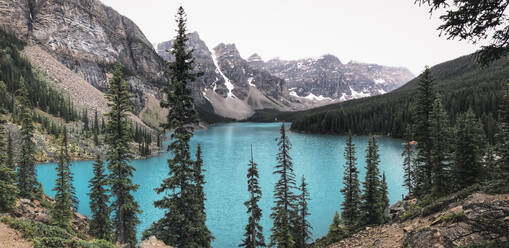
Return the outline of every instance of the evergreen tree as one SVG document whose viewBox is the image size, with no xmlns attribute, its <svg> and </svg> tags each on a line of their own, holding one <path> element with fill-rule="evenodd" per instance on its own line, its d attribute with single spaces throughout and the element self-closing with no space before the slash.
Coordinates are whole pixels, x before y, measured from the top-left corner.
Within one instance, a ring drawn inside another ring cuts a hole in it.
<svg viewBox="0 0 509 248">
<path fill-rule="evenodd" d="M 55 191 L 55 202 L 54 206 L 51 210 L 51 220 L 52 224 L 60 227 L 65 229 L 69 227 L 73 215 L 72 210 L 71 192 L 70 183 L 70 159 L 68 151 L 67 133 L 62 133 L 60 144 L 60 150 L 58 156 L 58 161 L 56 171 L 57 176 L 53 190 Z"/>
<path fill-rule="evenodd" d="M 427 66 L 425 70 L 421 75 L 418 87 L 417 101 L 416 105 L 414 118 L 415 124 L 415 134 L 414 136 L 417 142 L 417 164 L 419 172 L 415 184 L 416 190 L 418 194 L 424 194 L 428 192 L 431 185 L 432 171 L 431 153 L 432 147 L 432 143 L 430 131 L 431 131 L 429 117 L 430 113 L 432 112 L 435 95 L 433 89 L 434 83 L 431 75 L 431 71 Z"/>
<path fill-rule="evenodd" d="M 109 83 L 110 87 L 106 96 L 110 103 L 108 105 L 111 109 L 107 115 L 108 119 L 106 127 L 106 142 L 108 149 L 106 154 L 108 162 L 109 180 L 111 188 L 111 192 L 114 199 L 112 203 L 112 209 L 114 212 L 114 222 L 116 241 L 121 244 L 126 244 L 131 247 L 135 247 L 137 242 L 136 237 L 136 227 L 140 222 L 136 214 L 141 213 L 138 204 L 133 197 L 132 193 L 138 189 L 139 185 L 133 183 L 131 179 L 135 168 L 127 163 L 134 156 L 129 145 L 132 141 L 131 130 L 129 123 L 128 114 L 131 109 L 129 86 L 124 80 L 121 66 L 118 62 L 114 65 L 113 76 Z"/>
<path fill-rule="evenodd" d="M 308 202 L 310 199 L 310 195 L 308 191 L 304 176 L 303 175 L 302 180 L 300 187 L 300 194 L 298 197 L 298 219 L 297 224 L 295 228 L 297 229 L 296 234 L 297 234 L 295 239 L 296 241 L 296 247 L 300 248 L 304 248 L 308 246 L 307 242 L 310 240 L 312 235 L 310 229 L 312 229 L 311 225 L 306 218 L 310 215 L 308 207 Z"/>
<path fill-rule="evenodd" d="M 351 229 L 354 229 L 360 215 L 359 209 L 361 201 L 360 198 L 360 185 L 358 177 L 359 172 L 357 168 L 355 146 L 352 141 L 352 134 L 350 131 L 346 141 L 346 145 L 344 155 L 346 162 L 344 169 L 344 174 L 343 178 L 344 188 L 340 190 L 342 194 L 343 192 L 344 200 L 342 204 L 342 209 L 341 216 L 347 227 Z"/>
<path fill-rule="evenodd" d="M 496 152 L 500 158 L 497 162 L 498 166 L 502 172 L 502 177 L 507 179 L 509 183 L 509 81 L 506 86 L 506 93 L 503 98 L 499 110 L 499 131 L 497 135 L 497 141 Z"/>
<path fill-rule="evenodd" d="M 257 164 L 254 162 L 252 148 L 251 146 L 251 159 L 249 163 L 249 166 L 247 175 L 248 191 L 250 195 L 250 199 L 243 203 L 247 209 L 247 213 L 249 214 L 249 218 L 248 223 L 245 228 L 245 232 L 244 237 L 245 237 L 239 247 L 253 248 L 260 247 L 266 247 L 264 239 L 262 226 L 259 224 L 262 214 L 262 210 L 259 208 L 258 203 L 262 196 L 262 192 L 258 182 L 259 178 Z"/>
<path fill-rule="evenodd" d="M 329 244 L 335 243 L 347 237 L 348 236 L 348 232 L 343 228 L 343 224 L 339 214 L 336 210 L 334 217 L 333 215 L 333 220 L 330 226 L 329 227 L 328 233 L 326 236 L 326 243 Z"/>
<path fill-rule="evenodd" d="M 10 131 L 8 134 L 7 141 L 7 158 L 6 162 L 7 166 L 11 168 L 14 171 L 16 168 L 16 166 L 14 162 L 14 151 L 13 142 Z"/>
<path fill-rule="evenodd" d="M 193 164 L 192 170 L 193 176 L 192 180 L 195 182 L 193 195 L 192 196 L 194 201 L 192 205 L 195 209 L 194 210 L 195 214 L 191 217 L 194 217 L 193 223 L 196 223 L 194 227 L 195 242 L 201 247 L 209 247 L 213 237 L 210 231 L 205 224 L 206 218 L 205 205 L 206 195 L 205 197 L 204 186 L 205 182 L 203 164 L 201 144 L 198 144 L 196 154 L 196 160 Z"/>
<path fill-rule="evenodd" d="M 94 177 L 89 182 L 90 194 L 89 192 L 91 215 L 89 233 L 96 238 L 111 241 L 113 237 L 113 227 L 110 219 L 111 209 L 108 205 L 110 201 L 110 197 L 107 192 L 108 181 L 103 162 L 99 155 L 98 155 L 93 166 Z"/>
<path fill-rule="evenodd" d="M 388 186 L 387 184 L 385 172 L 383 172 L 382 177 L 381 185 L 380 190 L 380 194 L 381 200 L 380 200 L 382 212 L 390 206 L 390 201 L 388 197 Z"/>
<path fill-rule="evenodd" d="M 407 188 L 409 196 L 413 195 L 414 190 L 415 168 L 414 164 L 415 160 L 414 150 L 412 146 L 412 130 L 409 124 L 406 129 L 405 138 L 404 148 L 402 153 L 403 159 L 404 181 L 403 186 Z"/>
<path fill-rule="evenodd" d="M 16 202 L 18 190 L 15 184 L 14 176 L 15 174 L 13 168 L 9 165 L 8 160 L 8 149 L 5 142 L 5 133 L 4 122 L 1 118 L 2 111 L 2 107 L 0 105 L 0 212 L 8 211 L 12 210 Z"/>
<path fill-rule="evenodd" d="M 432 194 L 436 196 L 442 196 L 449 192 L 450 184 L 449 174 L 450 168 L 449 169 L 450 157 L 450 145 L 451 141 L 449 137 L 450 131 L 447 114 L 442 105 L 441 96 L 436 96 L 433 104 L 433 108 L 429 115 L 430 129 L 431 140 L 432 144 L 430 152 L 431 158 L 431 167 L 432 171 L 431 190 Z"/>
<path fill-rule="evenodd" d="M 364 225 L 376 225 L 382 223 L 382 209 L 380 189 L 381 185 L 380 178 L 379 166 L 380 160 L 378 152 L 378 146 L 376 142 L 376 138 L 374 136 L 370 136 L 366 153 L 366 171 L 365 180 L 363 183 L 363 193 L 361 197 L 362 200 L 360 210 L 361 208 L 361 223 Z"/>
<path fill-rule="evenodd" d="M 455 185 L 460 189 L 467 187 L 480 181 L 483 173 L 484 145 L 485 145 L 484 141 L 485 139 L 482 125 L 471 110 L 466 113 L 461 115 L 458 119 L 456 124 L 455 143 L 455 162 L 454 167 Z"/>
<path fill-rule="evenodd" d="M 18 101 L 20 106 L 19 110 L 21 119 L 21 130 L 20 134 L 21 144 L 18 160 L 18 168 L 16 176 L 18 188 L 20 192 L 19 196 L 23 198 L 35 199 L 40 191 L 40 186 L 36 179 L 35 164 L 34 160 L 35 148 L 33 137 L 34 127 L 32 121 L 32 116 L 30 110 L 30 103 L 28 97 L 28 92 L 23 79 L 21 77 L 19 88 L 17 92 Z"/>
<path fill-rule="evenodd" d="M 198 124 L 197 115 L 188 85 L 196 79 L 200 74 L 193 73 L 194 66 L 193 51 L 186 49 L 186 42 L 188 38 L 186 32 L 186 15 L 183 8 L 179 7 L 176 20 L 178 26 L 177 33 L 171 52 L 175 57 L 175 61 L 167 63 L 166 75 L 170 84 L 163 89 L 167 99 L 161 102 L 161 107 L 169 109 L 167 120 L 162 126 L 165 130 L 173 130 L 171 137 L 171 142 L 168 148 L 173 157 L 168 160 L 169 172 L 168 178 L 164 179 L 160 187 L 156 189 L 157 194 L 165 193 L 163 199 L 154 202 L 154 206 L 165 210 L 165 216 L 153 224 L 150 229 L 145 232 L 143 236 L 154 235 L 167 244 L 178 247 L 210 247 L 213 238 L 205 223 L 205 214 L 197 210 L 202 209 L 204 196 L 197 195 L 197 185 L 203 184 L 196 176 L 194 167 L 196 163 L 191 159 L 189 142 L 194 132 L 193 124 Z"/>
<path fill-rule="evenodd" d="M 82 115 L 82 121 L 84 124 L 84 129 L 85 131 L 89 131 L 89 125 L 88 110 L 86 109 L 84 109 Z"/>
<path fill-rule="evenodd" d="M 272 214 L 269 216 L 274 220 L 272 229 L 271 227 L 272 234 L 270 238 L 270 247 L 287 248 L 294 247 L 296 242 L 295 238 L 292 234 L 292 219 L 294 219 L 296 212 L 296 197 L 293 192 L 296 188 L 295 176 L 294 172 L 292 159 L 289 153 L 291 147 L 291 143 L 286 134 L 284 122 L 282 124 L 280 130 L 280 137 L 278 140 L 279 151 L 277 155 L 277 160 L 278 162 L 273 173 L 274 174 L 280 177 L 275 186 L 274 193 L 275 205 L 272 209 Z"/>
</svg>

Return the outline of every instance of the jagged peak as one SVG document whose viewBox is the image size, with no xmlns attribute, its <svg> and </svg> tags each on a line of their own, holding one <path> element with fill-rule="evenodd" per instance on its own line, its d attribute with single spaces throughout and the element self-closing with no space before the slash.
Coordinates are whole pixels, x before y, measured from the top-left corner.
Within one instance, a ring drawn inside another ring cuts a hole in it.
<svg viewBox="0 0 509 248">
<path fill-rule="evenodd" d="M 240 54 L 234 43 L 227 44 L 223 43 L 221 43 L 214 47 L 213 49 L 216 55 L 217 56 L 221 56 L 225 55 L 237 57 L 240 57 Z"/>
<path fill-rule="evenodd" d="M 256 53 L 252 54 L 248 59 L 249 62 L 263 62 L 263 60 L 260 55 L 259 55 Z"/>
</svg>

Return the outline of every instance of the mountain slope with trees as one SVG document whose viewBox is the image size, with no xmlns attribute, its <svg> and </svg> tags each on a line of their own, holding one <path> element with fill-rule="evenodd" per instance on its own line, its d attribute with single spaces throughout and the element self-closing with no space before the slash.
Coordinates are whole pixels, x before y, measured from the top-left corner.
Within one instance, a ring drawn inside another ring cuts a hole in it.
<svg viewBox="0 0 509 248">
<path fill-rule="evenodd" d="M 296 113 L 271 113 L 259 114 L 255 120 L 272 120 L 276 118 L 283 120 L 293 120 L 291 129 L 295 131 L 314 133 L 345 134 L 350 130 L 356 134 L 363 134 L 374 133 L 388 135 L 395 137 L 403 137 L 404 132 L 414 110 L 417 93 L 418 77 L 394 91 L 384 95 L 354 100 Z M 488 137 L 490 141 L 494 138 L 498 107 L 504 93 L 503 88 L 509 74 L 509 60 L 505 58 L 496 61 L 488 67 L 483 68 L 475 62 L 474 55 L 468 55 L 434 66 L 430 68 L 432 77 L 436 86 L 436 90 L 442 97 L 444 106 L 448 113 L 451 120 L 455 119 L 458 114 L 465 112 L 471 108 L 475 114 L 481 118 Z"/>
</svg>

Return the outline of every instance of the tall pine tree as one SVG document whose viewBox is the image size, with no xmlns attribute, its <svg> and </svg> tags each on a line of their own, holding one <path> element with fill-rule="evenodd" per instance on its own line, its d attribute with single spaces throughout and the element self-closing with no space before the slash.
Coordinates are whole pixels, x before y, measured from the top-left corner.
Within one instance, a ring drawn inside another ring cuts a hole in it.
<svg viewBox="0 0 509 248">
<path fill-rule="evenodd" d="M 7 149 L 6 154 L 7 152 L 7 158 L 6 162 L 8 167 L 9 167 L 14 171 L 16 167 L 14 160 L 14 152 L 13 141 L 11 135 L 11 134 L 9 131 L 7 138 Z"/>
<path fill-rule="evenodd" d="M 266 247 L 265 241 L 264 239 L 262 226 L 259 223 L 262 215 L 262 211 L 260 207 L 259 209 L 258 203 L 261 198 L 262 194 L 261 189 L 259 185 L 259 175 L 257 165 L 254 161 L 252 147 L 251 148 L 251 159 L 249 165 L 247 176 L 248 191 L 250 195 L 250 199 L 243 203 L 247 207 L 247 212 L 249 216 L 248 223 L 245 228 L 244 238 L 239 246 L 240 247 L 253 248 L 262 247 Z"/>
<path fill-rule="evenodd" d="M 380 194 L 381 200 L 380 200 L 382 212 L 390 206 L 390 201 L 388 195 L 388 186 L 387 184 L 385 172 L 382 173 L 382 178 L 380 190 Z"/>
<path fill-rule="evenodd" d="M 499 114 L 499 131 L 497 135 L 497 142 L 496 151 L 500 158 L 497 162 L 498 166 L 502 172 L 501 176 L 509 181 L 509 81 L 506 86 L 506 92 L 504 96 L 500 105 Z"/>
<path fill-rule="evenodd" d="M 344 174 L 343 178 L 344 188 L 340 190 L 343 195 L 344 199 L 342 206 L 341 216 L 346 226 L 350 229 L 354 229 L 358 221 L 360 215 L 360 211 L 359 209 L 361 201 L 360 198 L 360 185 L 358 177 L 359 172 L 357 168 L 356 155 L 355 146 L 352 141 L 352 134 L 350 131 L 346 141 L 346 145 L 344 155 L 346 163 L 344 167 Z"/>
<path fill-rule="evenodd" d="M 471 109 L 465 113 L 459 116 L 456 124 L 455 143 L 455 147 L 454 180 L 457 187 L 456 189 L 461 189 L 476 183 L 482 178 L 485 141 L 483 128 L 481 123 L 475 116 Z"/>
<path fill-rule="evenodd" d="M 275 186 L 274 193 L 274 201 L 275 205 L 270 216 L 273 220 L 272 234 L 270 238 L 270 247 L 287 248 L 294 247 L 296 242 L 293 233 L 293 228 L 292 221 L 296 215 L 296 195 L 293 193 L 296 188 L 295 174 L 294 174 L 292 158 L 289 153 L 291 148 L 291 144 L 286 132 L 284 123 L 282 123 L 280 130 L 280 137 L 278 140 L 279 151 L 277 155 L 277 160 L 278 162 L 273 173 L 274 174 L 280 176 Z"/>
<path fill-rule="evenodd" d="M 65 229 L 69 227 L 73 215 L 72 210 L 71 192 L 70 183 L 70 159 L 68 151 L 68 143 L 66 130 L 61 133 L 60 150 L 58 156 L 58 162 L 56 168 L 56 173 L 57 177 L 55 181 L 55 186 L 53 189 L 55 192 L 55 202 L 54 206 L 51 210 L 51 220 L 52 224 L 60 227 Z"/>
<path fill-rule="evenodd" d="M 19 89 L 17 91 L 17 98 L 19 105 L 19 109 L 21 120 L 21 130 L 20 134 L 21 144 L 20 150 L 18 156 L 17 167 L 18 167 L 16 176 L 18 188 L 20 192 L 19 196 L 23 198 L 36 199 L 40 192 L 40 185 L 37 181 L 36 177 L 34 156 L 35 152 L 35 145 L 33 138 L 34 127 L 32 121 L 32 117 L 28 95 L 28 91 L 25 85 L 23 77 L 21 77 Z"/>
<path fill-rule="evenodd" d="M 297 224 L 295 228 L 296 229 L 296 246 L 294 247 L 300 248 L 304 248 L 308 247 L 308 241 L 311 240 L 312 235 L 311 230 L 312 229 L 311 225 L 307 219 L 307 217 L 311 215 L 309 211 L 308 204 L 309 199 L 310 201 L 310 196 L 304 176 L 303 175 L 301 183 L 299 187 L 300 193 L 298 196 L 298 215 Z"/>
<path fill-rule="evenodd" d="M 363 183 L 363 192 L 361 197 L 362 201 L 360 209 L 361 209 L 361 223 L 364 225 L 376 225 L 382 223 L 383 209 L 382 211 L 380 189 L 381 185 L 379 167 L 380 160 L 378 151 L 378 147 L 375 136 L 369 136 L 368 146 L 366 150 L 366 171 L 365 180 Z"/>
<path fill-rule="evenodd" d="M 451 131 L 449 127 L 448 118 L 447 114 L 442 104 L 440 95 L 437 95 L 433 104 L 433 108 L 429 115 L 430 131 L 430 135 L 432 144 L 430 152 L 431 158 L 431 167 L 432 171 L 431 190 L 432 194 L 439 197 L 444 195 L 449 192 L 450 184 L 450 180 L 449 176 L 450 170 L 449 165 L 451 161 L 450 156 L 450 147 L 451 141 L 449 135 Z"/>
<path fill-rule="evenodd" d="M 433 89 L 434 84 L 429 67 L 426 67 L 424 72 L 420 76 L 419 80 L 417 100 L 414 117 L 415 127 L 415 133 L 414 137 L 417 142 L 417 164 L 419 173 L 417 173 L 416 182 L 416 193 L 421 195 L 429 192 L 431 184 L 432 172 L 431 154 L 432 144 L 430 131 L 431 131 L 429 119 L 429 116 L 433 108 L 433 104 L 435 96 Z"/>
<path fill-rule="evenodd" d="M 15 184 L 14 176 L 15 174 L 13 169 L 8 163 L 8 149 L 5 141 L 6 139 L 5 134 L 6 134 L 4 126 L 3 127 L 4 122 L 2 118 L 2 108 L 0 105 L 0 212 L 8 211 L 12 210 L 16 202 L 18 190 Z"/>
<path fill-rule="evenodd" d="M 138 204 L 133 197 L 132 193 L 136 191 L 139 185 L 133 183 L 131 179 L 135 168 L 127 163 L 134 156 L 129 144 L 133 141 L 133 139 L 128 117 L 131 107 L 129 88 L 128 84 L 124 81 L 121 64 L 117 62 L 114 66 L 113 76 L 109 83 L 109 89 L 106 96 L 109 101 L 110 112 L 107 114 L 108 118 L 106 126 L 106 143 L 108 147 L 106 155 L 108 161 L 109 179 L 112 195 L 115 199 L 112 203 L 112 209 L 114 212 L 114 222 L 116 241 L 121 244 L 126 244 L 131 247 L 135 247 L 137 243 L 136 234 L 136 227 L 140 222 L 136 214 L 141 213 Z"/>
<path fill-rule="evenodd" d="M 111 209 L 109 206 L 110 198 L 107 187 L 108 185 L 108 179 L 105 173 L 104 163 L 98 154 L 93 165 L 93 169 L 94 177 L 90 179 L 89 183 L 90 193 L 89 192 L 91 213 L 90 226 L 90 235 L 96 238 L 111 241 L 113 238 L 113 227 L 110 219 Z"/>
<path fill-rule="evenodd" d="M 170 84 L 164 87 L 163 90 L 167 99 L 161 102 L 161 107 L 169 109 L 167 120 L 162 126 L 165 130 L 172 130 L 171 142 L 168 148 L 173 157 L 168 160 L 169 175 L 156 190 L 157 194 L 165 193 L 163 199 L 154 202 L 154 206 L 165 210 L 164 216 L 152 225 L 150 229 L 145 232 L 143 236 L 154 235 L 167 244 L 178 247 L 210 247 L 213 237 L 206 226 L 204 212 L 202 212 L 204 195 L 200 195 L 196 189 L 201 187 L 204 181 L 196 176 L 196 162 L 192 160 L 190 153 L 190 147 L 189 143 L 194 131 L 193 125 L 198 123 L 197 114 L 188 84 L 194 81 L 199 74 L 193 72 L 194 66 L 193 51 L 186 49 L 186 43 L 188 39 L 186 32 L 186 15 L 183 8 L 179 7 L 176 20 L 178 26 L 177 33 L 171 52 L 175 57 L 175 61 L 167 63 L 166 75 Z"/>
<path fill-rule="evenodd" d="M 408 193 L 411 197 L 414 191 L 415 167 L 415 156 L 414 149 L 412 145 L 412 129 L 409 124 L 406 129 L 405 135 L 404 139 L 405 139 L 404 147 L 402 152 L 403 160 L 404 179 L 403 186 L 408 189 Z"/>
</svg>

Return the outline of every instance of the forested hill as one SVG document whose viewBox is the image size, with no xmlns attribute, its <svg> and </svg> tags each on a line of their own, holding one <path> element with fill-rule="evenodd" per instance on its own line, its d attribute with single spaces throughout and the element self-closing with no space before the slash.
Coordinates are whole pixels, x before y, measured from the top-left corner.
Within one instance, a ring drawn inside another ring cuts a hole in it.
<svg viewBox="0 0 509 248">
<path fill-rule="evenodd" d="M 293 113 L 283 113 L 273 114 L 275 118 L 285 119 L 293 121 L 291 128 L 295 131 L 314 133 L 344 134 L 349 130 L 357 134 L 364 134 L 373 133 L 401 137 L 407 125 L 411 119 L 413 104 L 415 100 L 419 76 L 398 89 L 388 94 L 349 101 L 322 107 L 303 112 Z M 473 55 L 467 55 L 454 60 L 442 63 L 431 68 L 432 76 L 435 80 L 435 90 L 441 94 L 444 103 L 451 119 L 454 120 L 458 114 L 467 111 L 470 107 L 481 118 L 488 137 L 492 139 L 495 128 L 495 120 L 497 116 L 497 107 L 504 93 L 504 86 L 509 77 L 509 60 L 505 58 L 496 61 L 487 68 L 482 68 L 476 63 Z"/>
</svg>

